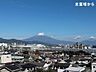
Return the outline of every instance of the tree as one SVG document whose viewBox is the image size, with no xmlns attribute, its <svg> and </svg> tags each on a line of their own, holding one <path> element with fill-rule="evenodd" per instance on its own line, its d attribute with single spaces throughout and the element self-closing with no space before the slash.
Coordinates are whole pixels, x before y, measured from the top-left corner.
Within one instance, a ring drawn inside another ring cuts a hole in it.
<svg viewBox="0 0 96 72">
<path fill-rule="evenodd" d="M 35 53 L 35 55 L 40 55 L 40 54 L 39 50 L 37 50 L 33 53 Z"/>
</svg>

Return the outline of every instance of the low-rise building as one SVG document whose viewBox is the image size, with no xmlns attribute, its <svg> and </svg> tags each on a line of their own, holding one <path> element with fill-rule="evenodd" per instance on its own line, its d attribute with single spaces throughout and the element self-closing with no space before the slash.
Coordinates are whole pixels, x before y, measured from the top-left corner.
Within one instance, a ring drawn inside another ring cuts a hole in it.
<svg viewBox="0 0 96 72">
<path fill-rule="evenodd" d="M 8 47 L 8 44 L 6 43 L 0 43 L 0 46 Z"/>
<path fill-rule="evenodd" d="M 70 67 L 66 69 L 66 71 L 73 72 L 82 72 L 86 69 L 83 67 Z"/>
<path fill-rule="evenodd" d="M 92 71 L 90 72 L 96 72 L 96 62 L 93 62 L 91 66 Z"/>
<path fill-rule="evenodd" d="M 12 56 L 12 62 L 17 62 L 15 61 L 23 62 L 24 61 L 24 57 L 22 56 Z"/>
<path fill-rule="evenodd" d="M 11 54 L 1 54 L 0 57 L 0 63 L 8 63 L 12 62 Z"/>
</svg>

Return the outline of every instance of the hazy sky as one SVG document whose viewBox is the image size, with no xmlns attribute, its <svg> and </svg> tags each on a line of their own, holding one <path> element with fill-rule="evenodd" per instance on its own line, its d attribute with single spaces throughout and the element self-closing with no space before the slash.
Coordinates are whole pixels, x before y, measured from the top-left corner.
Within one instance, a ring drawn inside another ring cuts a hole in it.
<svg viewBox="0 0 96 72">
<path fill-rule="evenodd" d="M 39 32 L 43 32 L 48 35 L 60 39 L 65 39 L 69 38 L 69 39 L 75 36 L 79 36 L 79 35 L 84 37 L 95 36 L 96 36 L 96 6 L 92 7 L 75 7 L 75 2 L 80 1 L 78 0 L 77 1 L 75 0 L 0 0 L 0 37 L 7 38 L 16 38 L 21 39 L 30 37 L 34 35 Z M 85 1 L 89 2 L 93 0 L 80 0 L 81 1 Z M 95 2 L 95 0 L 92 1 Z"/>
</svg>

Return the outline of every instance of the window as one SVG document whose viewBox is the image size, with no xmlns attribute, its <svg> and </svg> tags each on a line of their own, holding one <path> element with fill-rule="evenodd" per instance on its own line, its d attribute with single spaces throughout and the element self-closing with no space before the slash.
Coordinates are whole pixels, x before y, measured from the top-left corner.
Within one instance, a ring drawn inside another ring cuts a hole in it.
<svg viewBox="0 0 96 72">
<path fill-rule="evenodd" d="M 6 57 L 9 58 L 9 56 Z"/>
<path fill-rule="evenodd" d="M 95 68 L 95 66 L 92 67 Z"/>
</svg>

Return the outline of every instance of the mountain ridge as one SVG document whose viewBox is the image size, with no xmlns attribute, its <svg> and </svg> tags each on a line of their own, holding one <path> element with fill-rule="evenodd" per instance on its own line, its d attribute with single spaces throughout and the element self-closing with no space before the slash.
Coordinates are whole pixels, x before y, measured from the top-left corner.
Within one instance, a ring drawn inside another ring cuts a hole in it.
<svg viewBox="0 0 96 72">
<path fill-rule="evenodd" d="M 53 38 L 52 37 L 41 34 L 37 35 L 36 35 L 32 37 L 21 40 L 15 39 L 6 39 L 0 38 L 0 43 L 11 43 L 24 44 L 46 44 L 50 45 L 51 44 L 52 45 L 57 44 L 55 45 L 60 44 L 73 44 L 77 43 L 73 41 L 68 41 L 60 40 Z M 90 39 L 87 39 L 79 42 L 86 45 L 96 45 L 96 39 L 88 38 Z"/>
<path fill-rule="evenodd" d="M 96 39 L 92 39 L 91 38 L 87 39 L 80 42 L 87 45 L 96 45 Z"/>
<path fill-rule="evenodd" d="M 35 41 L 37 41 L 49 44 L 68 44 L 69 43 L 70 44 L 74 42 L 69 41 L 65 41 L 56 39 L 45 35 L 36 35 L 34 36 L 23 40 L 26 41 L 32 41 L 30 42 Z"/>
</svg>

